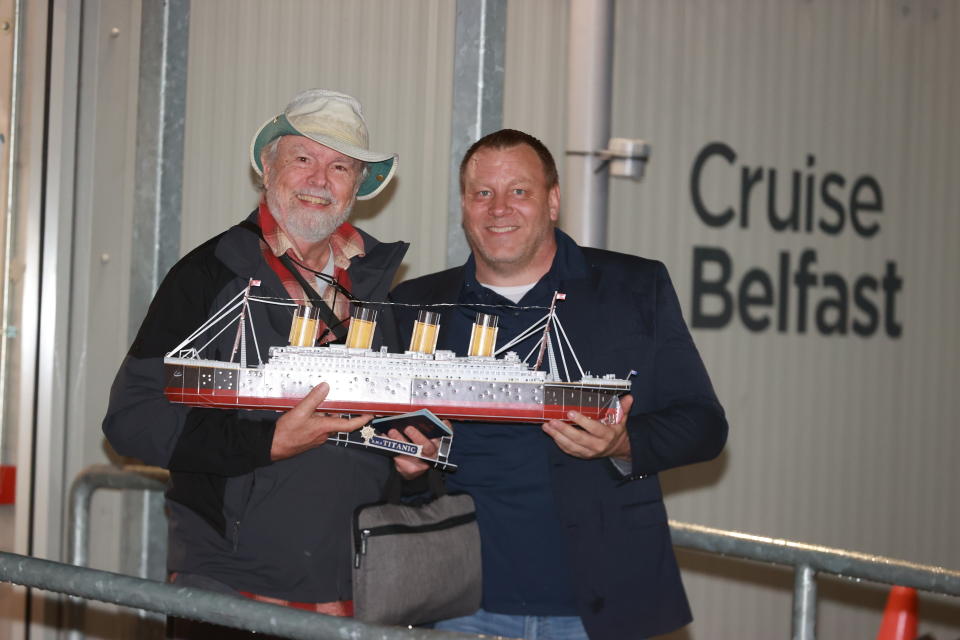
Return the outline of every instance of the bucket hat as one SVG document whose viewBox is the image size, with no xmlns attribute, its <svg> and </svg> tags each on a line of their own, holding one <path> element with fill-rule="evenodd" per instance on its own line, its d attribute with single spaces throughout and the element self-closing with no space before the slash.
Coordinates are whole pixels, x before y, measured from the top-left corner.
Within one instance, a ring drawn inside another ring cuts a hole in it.
<svg viewBox="0 0 960 640">
<path fill-rule="evenodd" d="M 369 150 L 369 135 L 360 104 L 355 98 L 339 92 L 322 89 L 310 89 L 301 92 L 294 97 L 281 114 L 267 120 L 253 137 L 250 147 L 250 162 L 259 175 L 264 175 L 260 156 L 263 148 L 275 139 L 285 135 L 303 136 L 348 156 L 367 163 L 368 173 L 357 191 L 357 199 L 362 200 L 374 197 L 388 184 L 395 174 L 398 163 L 398 155 L 394 153 L 384 153 Z"/>
</svg>

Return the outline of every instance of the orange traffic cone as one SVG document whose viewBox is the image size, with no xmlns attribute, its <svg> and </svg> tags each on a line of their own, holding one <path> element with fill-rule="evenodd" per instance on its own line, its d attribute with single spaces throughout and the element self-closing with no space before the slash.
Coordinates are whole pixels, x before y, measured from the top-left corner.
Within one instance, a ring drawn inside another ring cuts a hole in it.
<svg viewBox="0 0 960 640">
<path fill-rule="evenodd" d="M 917 617 L 917 592 L 913 588 L 898 586 L 893 586 L 890 590 L 880 628 L 875 640 L 912 640 L 916 639 L 918 622 Z"/>
</svg>

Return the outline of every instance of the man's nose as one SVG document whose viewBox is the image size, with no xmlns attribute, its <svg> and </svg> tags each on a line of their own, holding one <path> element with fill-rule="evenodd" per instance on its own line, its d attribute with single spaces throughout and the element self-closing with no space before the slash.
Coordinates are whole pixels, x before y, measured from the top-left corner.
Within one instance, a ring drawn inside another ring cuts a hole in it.
<svg viewBox="0 0 960 640">
<path fill-rule="evenodd" d="M 510 206 L 506 194 L 500 193 L 495 193 L 491 202 L 490 213 L 493 215 L 504 215 L 509 212 Z"/>
<path fill-rule="evenodd" d="M 326 164 L 318 163 L 308 177 L 308 182 L 312 185 L 320 187 L 325 187 L 327 183 L 327 177 L 328 167 Z"/>
</svg>

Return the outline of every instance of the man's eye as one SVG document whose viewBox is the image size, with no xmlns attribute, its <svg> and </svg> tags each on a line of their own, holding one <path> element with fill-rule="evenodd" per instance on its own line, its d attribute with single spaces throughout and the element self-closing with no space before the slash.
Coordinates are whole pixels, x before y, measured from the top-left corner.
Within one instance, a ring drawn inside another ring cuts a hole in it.
<svg viewBox="0 0 960 640">
<path fill-rule="evenodd" d="M 514 188 L 513 191 L 514 195 L 521 196 L 522 196 L 526 195 L 527 191 L 525 189 L 521 188 Z"/>
<path fill-rule="evenodd" d="M 296 161 L 300 163 L 305 163 L 309 161 L 309 158 L 305 156 L 296 156 Z"/>
<path fill-rule="evenodd" d="M 477 192 L 477 195 L 481 197 L 488 197 L 493 193 L 489 190 L 481 190 Z"/>
</svg>

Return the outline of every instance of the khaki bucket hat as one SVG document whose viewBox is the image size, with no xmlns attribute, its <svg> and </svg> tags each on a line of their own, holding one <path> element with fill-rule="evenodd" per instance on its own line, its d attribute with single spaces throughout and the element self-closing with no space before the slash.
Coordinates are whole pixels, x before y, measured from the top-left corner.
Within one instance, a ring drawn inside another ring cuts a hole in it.
<svg viewBox="0 0 960 640">
<path fill-rule="evenodd" d="M 398 163 L 398 155 L 394 153 L 384 153 L 369 150 L 369 137 L 360 102 L 348 95 L 326 89 L 308 89 L 296 95 L 282 113 L 266 121 L 252 138 L 250 149 L 250 162 L 261 177 L 263 172 L 260 155 L 264 147 L 277 138 L 287 135 L 303 136 L 346 155 L 367 163 L 368 173 L 357 192 L 357 199 L 362 200 L 374 197 L 388 184 L 395 174 Z"/>
</svg>

